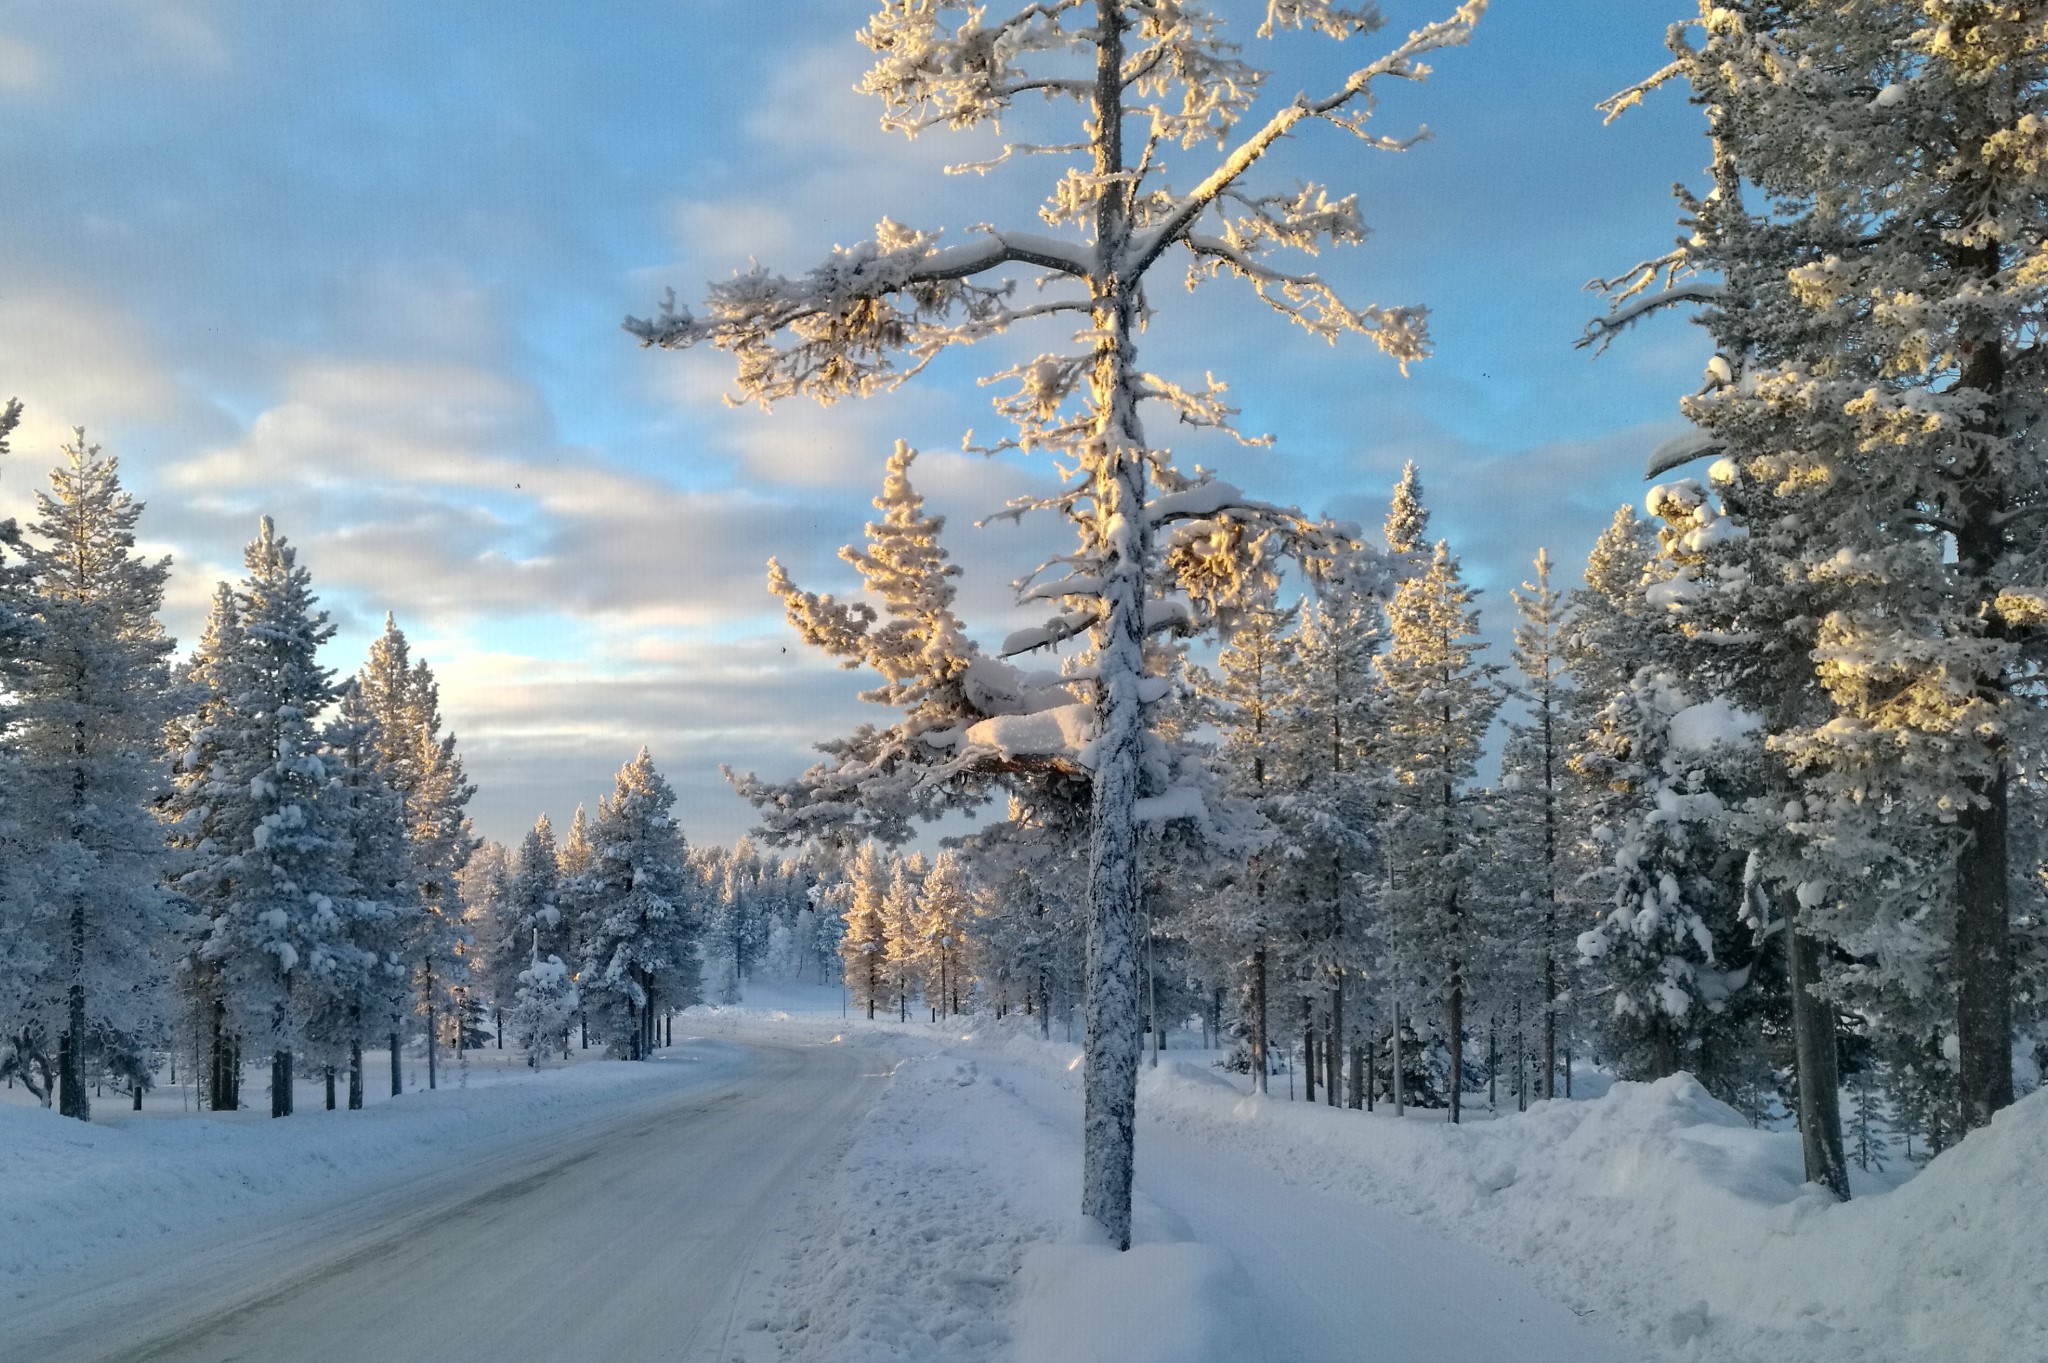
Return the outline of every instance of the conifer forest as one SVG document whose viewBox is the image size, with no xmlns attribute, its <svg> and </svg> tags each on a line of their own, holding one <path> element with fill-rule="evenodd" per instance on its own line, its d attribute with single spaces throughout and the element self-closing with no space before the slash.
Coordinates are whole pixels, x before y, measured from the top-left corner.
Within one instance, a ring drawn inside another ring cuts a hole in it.
<svg viewBox="0 0 2048 1363">
<path fill-rule="evenodd" d="M 2048 0 L 876 0 L 714 14 L 662 0 L 581 16 L 409 8 L 288 17 L 234 0 L 0 18 L 0 427 L 0 1275 L 14 1306 L 0 1360 L 682 1358 L 710 1363 L 1977 1362 L 2048 1360 L 2048 192 Z"/>
</svg>

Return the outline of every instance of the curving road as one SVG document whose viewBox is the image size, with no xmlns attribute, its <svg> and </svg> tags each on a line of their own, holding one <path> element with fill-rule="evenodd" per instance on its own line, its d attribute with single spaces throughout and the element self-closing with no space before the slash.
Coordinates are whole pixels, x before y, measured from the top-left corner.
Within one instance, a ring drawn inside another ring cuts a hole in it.
<svg viewBox="0 0 2048 1363">
<path fill-rule="evenodd" d="M 609 1358 L 722 1359 L 734 1328 L 733 1303 L 761 1238 L 790 1204 L 807 1173 L 825 1166 L 884 1081 L 874 1055 L 849 1047 L 749 1042 L 750 1063 L 728 1080 L 635 1104 L 630 1112 L 556 1131 L 491 1161 L 417 1177 L 341 1208 L 241 1234 L 131 1275 L 83 1285 L 12 1310 L 0 1333 L 0 1359 L 39 1363 L 398 1363 L 462 1359 L 509 1363 Z"/>
</svg>

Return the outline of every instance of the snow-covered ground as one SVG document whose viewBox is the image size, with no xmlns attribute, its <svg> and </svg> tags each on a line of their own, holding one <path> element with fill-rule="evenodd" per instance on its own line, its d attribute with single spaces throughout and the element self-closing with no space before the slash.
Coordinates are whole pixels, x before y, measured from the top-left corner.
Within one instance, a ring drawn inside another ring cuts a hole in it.
<svg viewBox="0 0 2048 1363">
<path fill-rule="evenodd" d="M 709 1026 L 819 1028 L 886 1042 L 900 1058 L 894 1082 L 861 1128 L 817 1222 L 760 1316 L 774 1346 L 749 1359 L 1283 1360 L 1378 1356 L 1411 1360 L 1675 1359 L 1738 1363 L 1931 1363 L 2048 1358 L 2048 1113 L 2048 1094 L 2033 1094 L 1915 1178 L 1868 1178 L 1845 1206 L 1802 1184 L 1796 1135 L 1755 1129 L 1684 1076 L 1448 1128 L 1436 1114 L 1367 1114 L 1245 1095 L 1240 1080 L 1171 1050 L 1141 1081 L 1138 1248 L 1120 1257 L 1077 1236 L 1078 1049 L 1016 1026 L 841 1021 L 834 997 L 782 993 L 767 1007 L 714 1014 Z"/>
<path fill-rule="evenodd" d="M 408 1297 L 386 1332 L 442 1328 L 499 1340 L 492 1362 L 541 1356 L 601 1317 L 628 1352 L 636 1336 L 601 1299 L 633 1284 L 628 1313 L 686 1358 L 728 1363 L 1237 1363 L 1382 1357 L 1410 1362 L 2014 1363 L 2048 1358 L 2048 1093 L 2029 1096 L 1919 1175 L 1837 1206 L 1800 1182 L 1796 1137 L 1752 1128 L 1683 1076 L 1449 1128 L 1435 1114 L 1399 1118 L 1249 1096 L 1202 1053 L 1170 1051 L 1142 1077 L 1136 1247 L 1125 1255 L 1089 1241 L 1078 1226 L 1078 1048 L 1037 1038 L 1028 1021 L 907 1024 L 844 1016 L 837 986 L 750 987 L 747 1006 L 690 1013 L 690 1038 L 650 1066 L 588 1061 L 538 1073 L 474 1064 L 467 1084 L 352 1113 L 147 1115 L 85 1126 L 18 1104 L 0 1108 L 0 1276 L 17 1314 L 0 1356 L 101 1300 L 70 1287 L 144 1265 L 173 1287 L 180 1262 L 264 1268 L 255 1247 L 329 1237 L 332 1260 L 267 1296 L 251 1339 L 327 1338 L 313 1357 L 349 1357 L 330 1327 L 367 1291 Z M 577 1282 L 572 1310 L 505 1325 L 551 1275 Z M 620 1235 L 633 1237 L 627 1276 L 579 1267 Z M 437 1246 L 406 1274 L 379 1267 L 387 1245 L 419 1245 Z M 193 1336 L 164 1357 L 203 1358 L 211 1336 Z"/>
</svg>

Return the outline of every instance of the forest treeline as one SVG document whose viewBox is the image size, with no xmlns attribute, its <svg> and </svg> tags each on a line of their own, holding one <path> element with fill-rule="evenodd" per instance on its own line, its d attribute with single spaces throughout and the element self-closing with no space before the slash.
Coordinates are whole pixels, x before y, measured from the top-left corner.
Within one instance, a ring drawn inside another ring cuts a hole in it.
<svg viewBox="0 0 2048 1363">
<path fill-rule="evenodd" d="M 0 1073 L 71 1117 L 89 1118 L 93 1093 L 113 1086 L 139 1108 L 146 1090 L 183 1072 L 213 1110 L 243 1107 L 243 1075 L 265 1069 L 272 1116 L 291 1114 L 297 1079 L 324 1077 L 327 1106 L 363 1106 L 366 1049 L 387 1051 L 390 1092 L 401 1093 L 409 1052 L 435 1087 L 443 1051 L 483 1044 L 485 1012 L 505 1014 L 531 1057 L 594 1038 L 617 1056 L 642 1057 L 654 1047 L 658 1015 L 697 1000 L 700 903 L 672 792 L 644 750 L 624 767 L 593 821 L 579 810 L 558 858 L 543 818 L 506 903 L 478 900 L 469 784 L 454 735 L 445 730 L 435 676 L 390 617 L 355 675 L 340 680 L 320 655 L 335 632 L 289 542 L 264 518 L 244 557 L 244 577 L 218 586 L 198 645 L 180 662 L 158 619 L 171 564 L 135 553 L 142 506 L 123 489 L 117 462 L 79 433 L 39 495 L 31 524 L 0 523 L 0 841 Z M 498 914 L 531 905 L 518 933 L 479 918 L 484 905 Z M 0 455 L 21 416 L 18 402 L 0 411 Z"/>
</svg>

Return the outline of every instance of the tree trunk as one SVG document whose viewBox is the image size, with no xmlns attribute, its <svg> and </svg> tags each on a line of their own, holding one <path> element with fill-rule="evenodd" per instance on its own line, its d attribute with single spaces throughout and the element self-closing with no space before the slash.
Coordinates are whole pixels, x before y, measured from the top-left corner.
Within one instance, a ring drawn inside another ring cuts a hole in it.
<svg viewBox="0 0 2048 1363">
<path fill-rule="evenodd" d="M 1342 1104 L 1342 1077 L 1341 1070 L 1344 1050 L 1343 1011 L 1343 977 L 1341 972 L 1333 972 L 1329 1029 L 1325 1044 L 1325 1088 L 1327 1105 L 1336 1107 Z"/>
<path fill-rule="evenodd" d="M 395 1097 L 402 1096 L 401 1041 L 400 1031 L 394 1029 L 389 1034 L 390 1082 L 390 1096 Z"/>
<path fill-rule="evenodd" d="M 364 1105 L 363 1052 L 360 1035 L 351 1037 L 347 1101 L 348 1110 L 361 1110 Z"/>
<path fill-rule="evenodd" d="M 502 1007 L 494 1004 L 493 1011 L 494 1019 L 495 1045 L 497 1049 L 503 1050 L 503 1024 Z"/>
<path fill-rule="evenodd" d="M 1488 1104 L 1489 1112 L 1497 1106 L 1498 1031 L 1498 1016 L 1489 1016 L 1487 1041 Z"/>
<path fill-rule="evenodd" d="M 1405 1102 L 1400 1009 L 1397 1000 L 1393 1007 L 1393 1024 L 1391 1038 L 1391 1060 L 1390 1089 L 1396 1117 L 1404 1116 Z"/>
<path fill-rule="evenodd" d="M 1369 1113 L 1376 1110 L 1377 1063 L 1378 1043 L 1375 1019 L 1368 1012 L 1364 1030 L 1365 1041 L 1364 1068 L 1364 1110 Z"/>
<path fill-rule="evenodd" d="M 336 1066 L 329 1064 L 324 1067 L 325 1097 L 325 1110 L 332 1111 L 337 1107 Z"/>
<path fill-rule="evenodd" d="M 271 1071 L 271 1114 L 273 1118 L 285 1117 L 293 1114 L 293 1053 L 286 1048 L 273 1051 Z"/>
<path fill-rule="evenodd" d="M 1975 740 L 1990 769 L 1968 781 L 1972 798 L 1959 813 L 1956 827 L 1963 840 L 1957 867 L 1957 909 L 1953 965 L 1957 982 L 1958 1091 L 1962 1131 L 1983 1126 L 2014 1098 L 2012 1075 L 2012 962 L 2009 887 L 2010 753 L 2002 737 Z M 1965 321 L 1957 388 L 1980 392 L 1985 403 L 1965 429 L 1971 446 L 1962 473 L 1962 522 L 1956 533 L 1957 566 L 1978 597 L 1973 616 L 1994 640 L 2008 637 L 2003 615 L 1995 607 L 2009 535 L 2004 477 L 1989 447 L 2008 434 L 2001 407 L 2006 384 L 2005 339 L 1974 318 Z M 1988 286 L 2002 268 L 2000 243 L 1987 240 L 1957 248 L 1957 271 Z M 2002 710 L 2011 703 L 2007 678 L 1995 673 L 1977 678 L 1980 694 Z M 1962 148 L 1966 156 L 1981 149 L 1975 144 Z"/>
<path fill-rule="evenodd" d="M 209 1108 L 215 1111 L 233 1110 L 238 1105 L 235 1080 L 236 1060 L 232 1038 L 226 1031 L 225 1002 L 216 996 L 213 1009 L 209 1083 Z"/>
<path fill-rule="evenodd" d="M 74 894 L 70 908 L 69 933 L 69 980 L 67 988 L 67 1028 L 59 1050 L 59 1111 L 62 1116 L 90 1121 L 90 1103 L 83 1080 L 86 1027 L 85 951 L 86 941 L 86 916 L 82 899 Z"/>
<path fill-rule="evenodd" d="M 1526 1112 L 1528 1107 L 1528 1053 L 1522 1006 L 1518 1001 L 1516 1005 L 1516 1016 L 1514 1038 L 1517 1108 L 1518 1112 Z"/>
<path fill-rule="evenodd" d="M 426 1023 L 425 1030 L 428 1085 L 430 1091 L 437 1088 L 437 1017 L 433 992 L 433 977 L 431 959 L 427 959 L 424 968 L 423 998 Z"/>
<path fill-rule="evenodd" d="M 1254 952 L 1252 957 L 1250 1037 L 1254 1091 L 1263 1097 L 1269 1093 L 1267 1018 L 1267 959 L 1265 947 L 1261 945 Z"/>
<path fill-rule="evenodd" d="M 2012 961 L 2008 876 L 2009 775 L 2003 759 L 1994 778 L 1974 790 L 1984 803 L 1966 808 L 1957 822 L 1967 839 L 1958 867 L 1959 885 L 1954 951 L 1957 985 L 1958 1091 L 1963 1131 L 1987 1125 L 1994 1113 L 2013 1102 L 2011 977 Z"/>
<path fill-rule="evenodd" d="M 1799 929 L 1797 918 L 1788 916 L 1785 940 L 1797 1073 L 1798 1124 L 1800 1129 L 1805 1177 L 1846 1201 L 1850 1194 L 1840 1127 L 1836 1013 L 1832 1004 L 1813 991 L 1818 979 L 1817 944 Z"/>
<path fill-rule="evenodd" d="M 1315 1103 L 1318 1074 L 1317 1036 L 1311 1002 L 1305 997 L 1301 1000 L 1302 1051 L 1305 1100 L 1311 1104 Z"/>
</svg>

